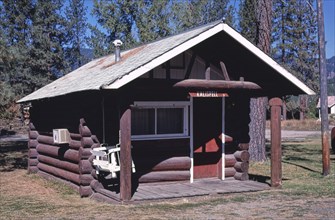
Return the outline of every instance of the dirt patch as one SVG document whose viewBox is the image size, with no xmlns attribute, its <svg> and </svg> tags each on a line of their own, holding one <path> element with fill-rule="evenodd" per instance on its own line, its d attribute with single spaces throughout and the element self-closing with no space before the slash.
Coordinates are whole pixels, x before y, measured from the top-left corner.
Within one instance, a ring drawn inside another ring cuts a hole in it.
<svg viewBox="0 0 335 220">
<path fill-rule="evenodd" d="M 287 130 L 283 130 L 281 131 L 282 141 L 305 141 L 303 140 L 319 137 L 321 138 L 321 131 L 301 131 Z M 270 141 L 271 133 L 272 132 L 268 129 L 266 129 L 266 133 L 265 135 L 267 140 Z"/>
</svg>

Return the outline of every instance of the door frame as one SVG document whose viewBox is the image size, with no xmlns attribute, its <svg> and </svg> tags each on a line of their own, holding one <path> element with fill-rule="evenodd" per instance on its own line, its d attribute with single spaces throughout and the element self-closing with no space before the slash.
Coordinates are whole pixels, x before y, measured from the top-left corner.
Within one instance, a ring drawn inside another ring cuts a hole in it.
<svg viewBox="0 0 335 220">
<path fill-rule="evenodd" d="M 214 91 L 206 91 L 204 92 L 191 92 L 189 93 L 190 97 L 190 130 L 189 128 L 190 134 L 190 157 L 191 161 L 190 176 L 190 183 L 194 183 L 194 98 L 205 98 L 203 97 L 210 98 L 220 98 L 221 96 L 222 104 L 222 113 L 221 128 L 222 126 L 221 133 L 221 165 L 221 180 L 225 180 L 225 97 L 229 97 L 227 93 L 221 93 Z"/>
</svg>

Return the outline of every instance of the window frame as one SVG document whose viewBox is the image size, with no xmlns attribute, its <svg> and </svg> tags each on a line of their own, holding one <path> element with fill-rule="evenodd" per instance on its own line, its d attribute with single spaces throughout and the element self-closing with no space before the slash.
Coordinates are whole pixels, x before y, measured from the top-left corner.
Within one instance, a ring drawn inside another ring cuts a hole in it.
<svg viewBox="0 0 335 220">
<path fill-rule="evenodd" d="M 137 135 L 131 135 L 131 139 L 136 141 L 139 140 L 150 140 L 167 139 L 188 138 L 189 138 L 189 112 L 190 102 L 186 101 L 173 101 L 175 102 L 167 101 L 157 101 L 153 102 L 149 101 L 137 101 L 133 104 L 134 108 L 143 109 L 154 109 L 155 111 L 155 119 L 154 117 L 155 125 L 155 134 Z M 183 132 L 181 133 L 159 134 L 158 135 L 157 128 L 157 109 L 161 109 L 162 108 L 178 108 L 183 109 Z"/>
</svg>

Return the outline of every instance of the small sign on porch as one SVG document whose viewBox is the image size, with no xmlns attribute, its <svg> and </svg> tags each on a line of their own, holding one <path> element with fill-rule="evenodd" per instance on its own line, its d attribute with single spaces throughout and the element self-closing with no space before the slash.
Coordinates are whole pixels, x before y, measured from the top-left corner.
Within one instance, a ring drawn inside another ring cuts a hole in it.
<svg viewBox="0 0 335 220">
<path fill-rule="evenodd" d="M 188 94 L 192 97 L 228 97 L 228 94 L 226 93 L 222 93 L 215 91 L 198 91 L 196 92 L 191 92 Z"/>
</svg>

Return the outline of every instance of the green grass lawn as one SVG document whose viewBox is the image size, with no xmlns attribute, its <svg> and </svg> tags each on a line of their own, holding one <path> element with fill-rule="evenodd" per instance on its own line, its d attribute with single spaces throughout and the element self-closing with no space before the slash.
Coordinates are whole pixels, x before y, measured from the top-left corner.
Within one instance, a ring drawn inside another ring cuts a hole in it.
<svg viewBox="0 0 335 220">
<path fill-rule="evenodd" d="M 26 150 L 0 152 L 0 219 L 137 219 L 272 219 L 332 219 L 335 214 L 335 155 L 331 154 L 331 174 L 325 177 L 321 175 L 322 171 L 321 141 L 317 139 L 306 139 L 302 142 L 282 142 L 283 154 L 282 160 L 283 176 L 283 184 L 281 189 L 272 189 L 260 192 L 230 194 L 184 198 L 161 201 L 149 201 L 144 203 L 123 205 L 100 203 L 87 198 L 82 198 L 70 188 L 60 183 L 44 179 L 37 175 L 28 175 L 25 170 L 24 161 Z M 252 179 L 270 183 L 270 159 L 262 163 L 251 163 L 249 172 Z"/>
<path fill-rule="evenodd" d="M 322 176 L 322 154 L 321 141 L 318 139 L 308 139 L 302 142 L 286 142 L 282 143 L 282 160 L 283 186 L 281 191 L 286 194 L 294 195 L 325 196 L 335 197 L 335 178 L 334 174 L 335 170 L 335 155 L 331 154 L 330 162 L 331 166 L 331 174 L 327 176 Z M 265 177 L 265 181 L 270 184 L 270 158 L 265 163 L 251 163 L 249 174 L 257 176 Z M 268 150 L 270 150 L 270 146 L 267 146 Z"/>
</svg>

